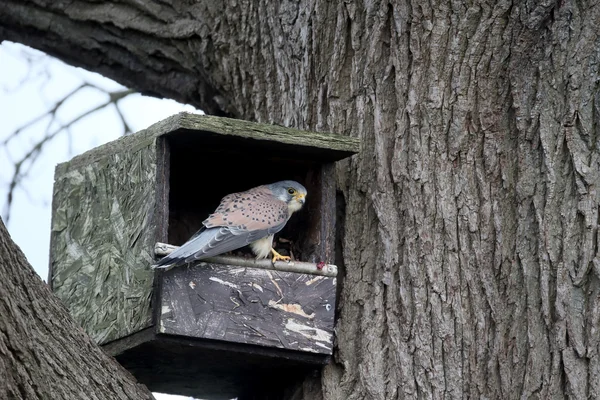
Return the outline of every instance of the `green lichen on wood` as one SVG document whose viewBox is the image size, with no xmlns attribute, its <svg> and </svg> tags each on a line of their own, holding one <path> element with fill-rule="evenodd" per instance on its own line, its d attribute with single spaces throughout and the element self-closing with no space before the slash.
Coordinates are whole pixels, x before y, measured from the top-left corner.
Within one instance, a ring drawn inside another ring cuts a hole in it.
<svg viewBox="0 0 600 400">
<path fill-rule="evenodd" d="M 337 134 L 306 131 L 269 124 L 255 123 L 227 118 L 211 116 L 203 116 L 187 113 L 181 113 L 173 117 L 173 123 L 181 129 L 208 131 L 224 135 L 228 135 L 257 140 L 273 141 L 285 144 L 310 147 L 329 150 L 333 158 L 339 159 L 344 158 L 359 151 L 359 139 Z M 338 153 L 337 158 L 334 153 Z"/>
<path fill-rule="evenodd" d="M 61 164 L 57 167 L 54 190 L 51 253 L 52 286 L 54 291 L 65 303 L 74 317 L 98 343 L 104 343 L 130 334 L 151 325 L 150 299 L 152 291 L 153 273 L 148 267 L 153 262 L 152 251 L 155 239 L 154 207 L 156 180 L 156 148 L 153 140 L 149 141 L 142 135 L 121 139 L 108 146 L 110 151 L 93 151 L 80 156 L 77 162 Z M 113 145 L 120 142 L 120 146 Z"/>
<path fill-rule="evenodd" d="M 126 136 L 98 147 L 74 158 L 68 163 L 61 164 L 60 168 L 66 169 L 88 164 L 103 158 L 124 148 L 136 148 L 160 136 L 181 130 L 185 130 L 191 135 L 209 132 L 220 135 L 240 138 L 275 142 L 288 145 L 293 145 L 323 150 L 329 154 L 329 160 L 334 161 L 344 158 L 359 152 L 359 139 L 337 134 L 306 131 L 274 125 L 250 122 L 241 120 L 182 112 L 167 118 L 133 135 Z"/>
</svg>

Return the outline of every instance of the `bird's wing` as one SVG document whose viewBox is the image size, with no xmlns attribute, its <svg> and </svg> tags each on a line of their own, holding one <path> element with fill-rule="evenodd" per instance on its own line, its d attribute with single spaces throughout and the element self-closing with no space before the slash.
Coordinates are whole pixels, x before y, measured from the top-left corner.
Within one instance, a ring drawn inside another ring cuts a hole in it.
<svg viewBox="0 0 600 400">
<path fill-rule="evenodd" d="M 209 215 L 207 219 L 202 224 L 208 228 L 219 226 L 224 226 L 251 231 L 265 230 L 269 230 L 269 234 L 277 232 L 282 229 L 289 217 L 287 204 L 273 196 L 270 190 L 265 186 L 260 186 L 244 192 L 230 194 L 224 197 L 215 212 Z"/>
<path fill-rule="evenodd" d="M 216 211 L 203 222 L 204 227 L 182 246 L 174 252 L 159 261 L 154 268 L 171 268 L 179 265 L 225 253 L 245 246 L 257 240 L 278 232 L 284 227 L 289 217 L 286 203 L 272 196 L 269 189 L 263 185 L 245 192 L 231 194 L 224 197 Z"/>
<path fill-rule="evenodd" d="M 197 235 L 173 252 L 159 261 L 153 268 L 168 269 L 191 262 L 225 253 L 242 247 L 259 238 L 253 239 L 257 232 L 250 232 L 238 234 L 234 234 L 230 228 L 226 227 L 205 228 Z"/>
</svg>

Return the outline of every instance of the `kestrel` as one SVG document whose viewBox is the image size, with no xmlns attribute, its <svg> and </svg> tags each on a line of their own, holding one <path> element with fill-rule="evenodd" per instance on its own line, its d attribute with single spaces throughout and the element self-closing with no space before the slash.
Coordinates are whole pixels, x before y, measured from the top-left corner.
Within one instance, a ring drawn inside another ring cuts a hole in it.
<svg viewBox="0 0 600 400">
<path fill-rule="evenodd" d="M 160 260 L 153 268 L 170 269 L 177 266 L 228 252 L 249 245 L 258 259 L 266 258 L 269 253 L 273 253 L 272 261 L 283 260 L 289 260 L 290 257 L 281 255 L 272 248 L 273 235 L 283 229 L 292 214 L 302 208 L 308 191 L 298 182 L 287 180 L 256 187 L 243 192 L 233 193 L 223 197 L 218 208 L 203 221 L 203 227 L 184 244 L 172 253 Z"/>
</svg>

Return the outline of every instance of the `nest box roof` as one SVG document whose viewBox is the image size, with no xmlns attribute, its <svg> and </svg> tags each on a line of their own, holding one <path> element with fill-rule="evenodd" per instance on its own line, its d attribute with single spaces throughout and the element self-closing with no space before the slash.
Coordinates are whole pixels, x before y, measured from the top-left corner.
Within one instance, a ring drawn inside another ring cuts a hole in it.
<svg viewBox="0 0 600 400">
<path fill-rule="evenodd" d="M 258 123 L 241 120 L 181 112 L 147 128 L 157 136 L 167 135 L 179 141 L 188 142 L 208 148 L 213 147 L 233 146 L 239 148 L 245 148 L 250 151 L 254 148 L 270 148 L 277 151 L 292 151 L 297 154 L 301 153 L 320 161 L 333 162 L 351 156 L 359 151 L 359 139 L 337 134 L 306 131 L 269 124 Z"/>
<path fill-rule="evenodd" d="M 57 171 L 63 173 L 72 168 L 88 164 L 125 149 L 133 150 L 163 136 L 167 137 L 172 146 L 179 148 L 194 148 L 209 152 L 249 153 L 254 152 L 258 154 L 278 154 L 288 159 L 304 160 L 323 163 L 341 160 L 359 152 L 359 139 L 343 135 L 301 130 L 274 125 L 227 118 L 182 112 L 162 120 L 139 132 L 119 138 L 75 157 L 71 161 L 57 165 Z"/>
</svg>

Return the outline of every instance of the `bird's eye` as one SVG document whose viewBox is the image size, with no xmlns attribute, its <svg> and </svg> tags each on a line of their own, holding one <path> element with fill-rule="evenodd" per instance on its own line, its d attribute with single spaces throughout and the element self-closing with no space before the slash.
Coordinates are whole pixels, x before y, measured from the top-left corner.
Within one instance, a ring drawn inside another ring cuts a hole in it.
<svg viewBox="0 0 600 400">
<path fill-rule="evenodd" d="M 288 192 L 291 196 L 292 195 L 296 193 L 296 190 L 292 188 L 288 188 Z"/>
</svg>

